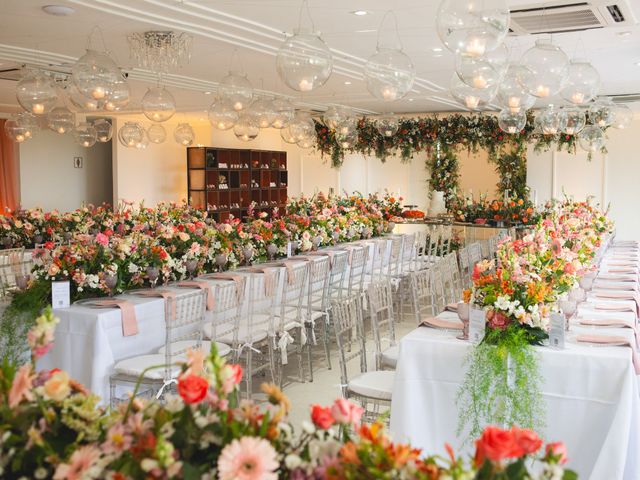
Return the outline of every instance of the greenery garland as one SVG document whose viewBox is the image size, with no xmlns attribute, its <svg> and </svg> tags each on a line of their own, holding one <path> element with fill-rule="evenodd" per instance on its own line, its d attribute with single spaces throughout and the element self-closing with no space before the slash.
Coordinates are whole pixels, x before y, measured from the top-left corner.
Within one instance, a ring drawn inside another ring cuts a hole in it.
<svg viewBox="0 0 640 480">
<path fill-rule="evenodd" d="M 435 191 L 444 192 L 445 205 L 449 211 L 455 202 L 459 188 L 459 166 L 458 159 L 453 149 L 449 148 L 442 149 L 438 143 L 431 154 L 427 157 L 426 166 L 430 172 L 429 185 L 431 191 Z"/>
</svg>

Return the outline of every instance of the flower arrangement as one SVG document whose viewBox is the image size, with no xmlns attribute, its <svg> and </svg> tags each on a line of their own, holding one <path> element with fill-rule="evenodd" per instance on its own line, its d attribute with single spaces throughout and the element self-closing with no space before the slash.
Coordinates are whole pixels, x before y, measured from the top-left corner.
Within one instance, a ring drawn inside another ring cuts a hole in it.
<svg viewBox="0 0 640 480">
<path fill-rule="evenodd" d="M 407 445 L 391 442 L 379 422 L 361 426 L 362 408 L 344 399 L 339 399 L 329 406 L 311 405 L 311 422 L 305 422 L 298 435 L 286 417 L 291 403 L 277 386 L 265 383 L 262 388 L 268 400 L 265 406 L 249 401 L 237 401 L 237 387 L 243 372 L 238 365 L 228 364 L 213 352 L 190 351 L 181 366 L 175 394 L 167 394 L 164 403 L 134 397 L 110 411 L 98 405 L 98 399 L 60 370 L 36 372 L 32 362 L 19 367 L 5 361 L 0 368 L 0 473 L 5 478 L 70 479 L 170 479 L 267 480 L 281 478 L 301 480 L 383 478 L 400 478 L 421 480 L 452 479 L 492 479 L 499 478 L 523 480 L 530 478 L 528 458 L 539 462 L 540 479 L 576 479 L 575 473 L 565 469 L 566 450 L 563 444 L 555 442 L 545 445 L 534 432 L 514 427 L 507 431 L 489 426 L 477 441 L 475 459 L 468 465 L 447 446 L 450 458 L 428 457 Z M 33 357 L 52 340 L 55 321 L 49 310 L 38 322 L 38 330 L 31 337 L 35 339 Z"/>
<path fill-rule="evenodd" d="M 470 222 L 478 224 L 485 224 L 488 222 L 504 222 L 510 225 L 515 224 L 534 225 L 538 222 L 540 215 L 531 201 L 524 198 L 514 198 L 507 201 L 497 200 L 489 201 L 485 195 L 481 195 L 478 200 L 474 200 L 472 196 L 461 197 L 457 197 L 452 204 L 451 210 L 456 220 L 462 222 Z"/>
</svg>

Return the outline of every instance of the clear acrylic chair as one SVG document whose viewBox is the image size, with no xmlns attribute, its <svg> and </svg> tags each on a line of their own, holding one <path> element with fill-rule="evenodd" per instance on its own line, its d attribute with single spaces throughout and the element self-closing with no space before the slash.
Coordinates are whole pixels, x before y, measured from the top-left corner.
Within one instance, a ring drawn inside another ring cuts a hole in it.
<svg viewBox="0 0 640 480">
<path fill-rule="evenodd" d="M 363 288 L 365 272 L 370 247 L 358 245 L 352 245 L 348 247 L 349 259 L 349 263 L 348 270 L 345 281 L 346 285 L 343 285 L 344 293 L 348 298 L 354 294 L 363 295 Z"/>
<path fill-rule="evenodd" d="M 410 271 L 414 271 L 429 267 L 427 249 L 428 235 L 428 231 L 425 229 L 416 232 L 415 241 L 415 247 L 416 251 L 415 262 Z"/>
<path fill-rule="evenodd" d="M 399 349 L 396 343 L 395 326 L 395 319 L 393 307 L 393 294 L 390 282 L 386 280 L 370 284 L 367 289 L 367 295 L 371 320 L 374 344 L 375 348 L 374 355 L 376 370 L 382 370 L 386 368 L 395 369 L 398 357 Z"/>
<path fill-rule="evenodd" d="M 16 289 L 16 279 L 17 275 L 23 275 L 29 272 L 25 271 L 24 255 L 25 249 L 22 247 L 0 250 L 0 297 L 7 296 L 10 291 Z"/>
<path fill-rule="evenodd" d="M 458 258 L 455 252 L 450 252 L 443 259 L 448 268 L 451 279 L 452 297 L 457 301 L 461 299 L 464 286 L 462 280 L 460 271 L 460 267 L 458 263 Z"/>
<path fill-rule="evenodd" d="M 397 282 L 397 279 L 401 277 L 402 261 L 402 254 L 404 239 L 402 235 L 392 235 L 388 241 L 390 242 L 388 260 L 384 270 L 386 275 L 392 282 Z"/>
<path fill-rule="evenodd" d="M 433 293 L 433 303 L 434 311 L 436 315 L 444 311 L 448 302 L 448 298 L 446 289 L 447 275 L 447 271 L 444 261 L 440 261 L 433 266 L 431 270 L 432 270 L 431 284 Z"/>
<path fill-rule="evenodd" d="M 390 405 L 394 379 L 394 372 L 385 370 L 367 371 L 366 364 L 366 353 L 365 344 L 362 340 L 363 336 L 362 313 L 362 304 L 360 295 L 354 295 L 344 299 L 340 302 L 333 302 L 332 311 L 334 315 L 334 325 L 339 357 L 341 378 L 341 390 L 344 398 L 352 399 L 360 403 L 365 411 L 363 419 L 368 422 L 376 421 L 380 414 L 380 407 L 384 405 Z M 349 363 L 357 358 L 360 363 L 360 374 L 353 376 L 349 375 Z"/>
<path fill-rule="evenodd" d="M 388 253 L 388 247 L 389 243 L 386 239 L 382 238 L 380 239 L 376 239 L 368 240 L 362 243 L 363 246 L 369 246 L 370 250 L 367 265 L 365 272 L 364 286 L 365 290 L 369 284 L 379 281 L 385 274 L 384 270 Z"/>
<path fill-rule="evenodd" d="M 433 270 L 429 269 L 411 273 L 411 303 L 416 325 L 420 325 L 425 318 L 429 316 L 433 317 L 437 314 L 434 299 L 434 293 L 432 284 L 433 274 Z"/>
<path fill-rule="evenodd" d="M 112 407 L 118 402 L 117 387 L 124 385 L 135 385 L 139 380 L 141 386 L 147 387 L 143 392 L 161 398 L 166 391 L 173 388 L 180 370 L 180 363 L 186 362 L 186 353 L 189 348 L 194 349 L 201 349 L 202 332 L 206 303 L 206 292 L 202 290 L 181 294 L 173 298 L 167 298 L 164 303 L 165 343 L 164 353 L 137 355 L 117 362 L 114 366 L 114 373 L 110 378 L 110 399 Z M 188 348 L 178 348 L 186 342 Z"/>
<path fill-rule="evenodd" d="M 443 257 L 444 256 L 451 252 L 451 243 L 453 232 L 452 225 L 442 225 L 440 227 L 439 256 Z"/>
</svg>

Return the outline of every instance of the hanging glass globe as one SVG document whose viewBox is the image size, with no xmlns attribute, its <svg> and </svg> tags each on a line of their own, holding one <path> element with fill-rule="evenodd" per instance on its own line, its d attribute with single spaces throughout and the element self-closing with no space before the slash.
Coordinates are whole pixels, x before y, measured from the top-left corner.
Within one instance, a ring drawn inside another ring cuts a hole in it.
<svg viewBox="0 0 640 480">
<path fill-rule="evenodd" d="M 613 103 L 610 98 L 601 98 L 597 100 L 590 106 L 588 111 L 590 120 L 593 124 L 603 128 L 611 125 L 614 119 L 616 106 Z"/>
<path fill-rule="evenodd" d="M 208 117 L 211 125 L 220 130 L 227 130 L 233 127 L 238 120 L 238 114 L 231 103 L 228 99 L 219 99 L 210 105 L 208 112 Z"/>
<path fill-rule="evenodd" d="M 92 147 L 96 143 L 97 137 L 97 133 L 95 128 L 90 124 L 86 122 L 82 122 L 77 125 L 73 131 L 74 138 L 77 144 L 84 147 Z"/>
<path fill-rule="evenodd" d="M 495 98 L 497 91 L 497 85 L 488 88 L 480 89 L 473 88 L 461 81 L 457 73 L 454 73 L 452 77 L 450 90 L 453 97 L 465 107 L 471 110 L 477 110 L 487 105 Z"/>
<path fill-rule="evenodd" d="M 97 133 L 97 141 L 101 143 L 109 142 L 112 138 L 113 134 L 113 128 L 112 124 L 108 121 L 104 119 L 98 119 L 93 122 L 93 126 Z"/>
<path fill-rule="evenodd" d="M 502 77 L 499 73 L 484 56 L 477 57 L 459 53 L 456 57 L 456 71 L 460 79 L 469 86 L 476 89 L 483 89 L 496 86 Z"/>
<path fill-rule="evenodd" d="M 221 81 L 218 87 L 218 98 L 224 100 L 228 100 L 235 111 L 239 111 L 249 106 L 253 98 L 253 90 L 251 85 L 246 76 L 239 73 L 230 71 Z"/>
<path fill-rule="evenodd" d="M 391 114 L 389 114 L 378 118 L 376 123 L 377 129 L 381 136 L 385 138 L 390 138 L 394 136 L 397 132 L 399 127 L 399 122 L 397 118 Z"/>
<path fill-rule="evenodd" d="M 18 83 L 16 87 L 16 96 L 19 104 L 28 112 L 37 115 L 45 114 L 55 107 L 57 96 L 56 90 L 50 78 L 40 71 L 32 70 L 27 73 Z"/>
<path fill-rule="evenodd" d="M 309 114 L 305 112 L 298 112 L 292 121 L 289 125 L 289 131 L 292 136 L 296 139 L 296 142 L 305 137 L 305 135 L 315 135 L 315 124 L 313 120 Z"/>
<path fill-rule="evenodd" d="M 531 96 L 527 92 L 517 79 L 523 67 L 516 64 L 510 64 L 504 76 L 499 85 L 497 94 L 499 103 L 503 107 L 507 108 L 513 113 L 517 113 L 528 110 L 535 104 L 535 97 Z"/>
<path fill-rule="evenodd" d="M 502 43 L 495 49 L 485 53 L 482 57 L 485 61 L 489 63 L 497 72 L 502 79 L 505 75 L 509 66 L 509 58 L 510 52 L 506 45 Z M 462 53 L 459 55 L 467 55 Z"/>
<path fill-rule="evenodd" d="M 553 135 L 557 134 L 560 130 L 560 122 L 559 111 L 551 105 L 545 109 L 538 112 L 535 118 L 535 124 L 540 130 L 543 135 Z"/>
<path fill-rule="evenodd" d="M 129 148 L 135 148 L 137 144 L 141 143 L 143 141 L 144 133 L 144 129 L 141 124 L 137 122 L 133 122 L 129 121 L 124 124 L 118 131 L 118 138 L 121 144 Z"/>
<path fill-rule="evenodd" d="M 123 109 L 130 103 L 130 89 L 127 81 L 121 76 L 114 85 L 110 95 L 106 102 L 104 104 L 104 109 L 107 111 L 118 111 Z"/>
<path fill-rule="evenodd" d="M 367 88 L 372 95 L 377 98 L 386 101 L 394 101 L 405 97 L 412 87 L 415 79 L 415 68 L 409 57 L 401 49 L 383 48 L 379 47 L 375 54 L 370 57 L 364 67 L 364 76 L 367 83 Z"/>
<path fill-rule="evenodd" d="M 560 109 L 559 116 L 559 130 L 568 135 L 576 135 L 586 126 L 586 116 L 584 110 L 578 107 L 564 107 Z"/>
<path fill-rule="evenodd" d="M 35 135 L 39 128 L 38 122 L 38 118 L 36 115 L 26 112 L 21 112 L 16 115 L 16 124 L 24 129 L 24 134 L 27 138 L 31 138 Z"/>
<path fill-rule="evenodd" d="M 160 144 L 164 142 L 166 138 L 166 131 L 163 125 L 156 123 L 152 123 L 145 132 L 147 132 L 147 136 L 150 142 L 156 144 Z"/>
<path fill-rule="evenodd" d="M 297 139 L 291 134 L 289 127 L 285 127 L 281 129 L 280 130 L 280 135 L 283 141 L 289 144 L 295 144 L 297 143 Z"/>
<path fill-rule="evenodd" d="M 276 59 L 276 67 L 281 80 L 289 87 L 297 91 L 308 92 L 323 85 L 332 73 L 333 61 L 331 51 L 318 34 L 303 30 L 294 31 L 293 36 L 287 38 L 278 51 Z"/>
<path fill-rule="evenodd" d="M 272 123 L 271 125 L 273 128 L 280 129 L 284 128 L 289 125 L 290 122 L 293 118 L 295 112 L 292 104 L 288 100 L 280 98 L 275 98 L 271 103 L 271 108 L 274 114 Z"/>
<path fill-rule="evenodd" d="M 436 24 L 437 32 L 441 40 L 448 49 L 456 53 L 464 53 L 475 56 L 480 56 L 498 47 L 504 40 L 509 30 L 510 15 L 506 0 L 443 0 L 440 4 L 436 17 Z"/>
<path fill-rule="evenodd" d="M 499 126 L 502 131 L 508 134 L 518 134 L 525 128 L 527 120 L 526 112 L 523 110 L 519 112 L 513 112 L 509 109 L 504 109 L 499 113 L 498 122 Z"/>
<path fill-rule="evenodd" d="M 107 54 L 91 50 L 87 50 L 86 54 L 79 58 L 72 68 L 72 78 L 80 93 L 86 97 L 96 100 L 107 100 L 115 89 L 117 83 L 123 78 L 119 68 Z"/>
<path fill-rule="evenodd" d="M 156 87 L 152 88 L 149 88 L 142 99 L 142 107 L 144 115 L 150 120 L 154 122 L 163 122 L 168 120 L 175 114 L 176 108 L 175 100 L 172 94 L 164 87 Z"/>
<path fill-rule="evenodd" d="M 581 148 L 589 152 L 594 153 L 602 149 L 604 145 L 605 141 L 604 133 L 600 127 L 593 125 L 589 125 L 582 130 L 578 135 L 578 141 Z"/>
<path fill-rule="evenodd" d="M 356 143 L 358 138 L 358 134 L 356 130 L 352 130 L 345 134 L 336 134 L 336 140 L 342 149 L 349 149 L 353 147 Z"/>
<path fill-rule="evenodd" d="M 47 126 L 56 133 L 65 134 L 73 129 L 75 117 L 73 113 L 66 106 L 52 108 L 47 117 Z"/>
<path fill-rule="evenodd" d="M 525 68 L 519 71 L 518 80 L 529 94 L 539 98 L 548 98 L 558 93 L 563 87 L 567 79 L 569 62 L 566 54 L 549 40 L 545 39 L 540 39 L 536 41 L 535 46 L 524 53 L 521 59 L 521 65 Z"/>
<path fill-rule="evenodd" d="M 184 146 L 189 146 L 193 143 L 195 138 L 195 134 L 193 129 L 191 125 L 187 123 L 179 123 L 174 131 L 174 138 L 176 142 Z"/>
<path fill-rule="evenodd" d="M 259 98 L 252 103 L 250 107 L 251 113 L 255 118 L 260 128 L 269 128 L 273 122 L 275 118 L 276 114 L 272 107 L 272 103 L 269 99 L 263 98 Z"/>
<path fill-rule="evenodd" d="M 260 129 L 257 118 L 253 115 L 244 114 L 240 116 L 237 123 L 234 125 L 233 130 L 236 137 L 237 138 L 242 141 L 247 142 L 254 140 L 259 135 Z"/>
<path fill-rule="evenodd" d="M 332 105 L 323 113 L 323 119 L 326 126 L 330 129 L 335 130 L 338 124 L 342 122 L 350 116 L 350 110 L 346 107 L 338 105 Z"/>
<path fill-rule="evenodd" d="M 94 99 L 86 97 L 82 94 L 79 91 L 75 85 L 70 85 L 67 90 L 71 103 L 81 111 L 96 111 L 100 106 L 100 102 Z"/>
<path fill-rule="evenodd" d="M 622 104 L 616 104 L 614 110 L 614 117 L 612 121 L 611 126 L 617 129 L 624 129 L 629 127 L 633 119 L 633 113 L 631 109 L 626 105 Z"/>
<path fill-rule="evenodd" d="M 14 141 L 18 143 L 22 143 L 30 139 L 31 137 L 26 135 L 26 128 L 18 124 L 15 116 L 5 121 L 4 129 L 5 135 Z"/>
<path fill-rule="evenodd" d="M 566 86 L 562 89 L 561 94 L 562 98 L 576 105 L 583 105 L 594 99 L 597 95 L 600 88 L 600 76 L 597 70 L 588 61 L 576 59 L 571 61 L 568 68 L 568 73 Z"/>
<path fill-rule="evenodd" d="M 299 139 L 296 143 L 300 148 L 307 149 L 313 147 L 315 143 L 316 139 L 314 135 L 306 135 L 301 139 Z"/>
<path fill-rule="evenodd" d="M 352 132 L 356 132 L 358 125 L 358 119 L 351 116 L 347 116 L 336 126 L 335 131 L 337 135 L 341 135 L 345 136 Z"/>
<path fill-rule="evenodd" d="M 141 124 L 142 135 L 141 139 L 137 144 L 136 142 L 135 148 L 139 150 L 144 150 L 148 147 L 150 142 L 149 139 L 147 132 Z"/>
</svg>

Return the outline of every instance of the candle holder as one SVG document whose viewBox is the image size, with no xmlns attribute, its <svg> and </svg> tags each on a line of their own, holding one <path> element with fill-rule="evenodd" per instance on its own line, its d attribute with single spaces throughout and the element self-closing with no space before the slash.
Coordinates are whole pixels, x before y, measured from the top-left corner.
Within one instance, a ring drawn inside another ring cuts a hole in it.
<svg viewBox="0 0 640 480">
<path fill-rule="evenodd" d="M 104 279 L 105 285 L 107 288 L 109 297 L 112 297 L 114 295 L 114 291 L 117 285 L 118 279 L 117 275 L 112 273 L 109 273 L 105 275 Z"/>
<path fill-rule="evenodd" d="M 187 260 L 185 266 L 189 276 L 189 279 L 193 279 L 194 275 L 194 273 L 196 270 L 198 265 L 198 261 L 193 259 L 191 260 Z"/>
<path fill-rule="evenodd" d="M 252 257 L 253 257 L 254 251 L 253 247 L 251 245 L 247 245 L 242 248 L 242 254 L 244 258 L 244 262 L 245 266 L 250 266 Z"/>
<path fill-rule="evenodd" d="M 146 272 L 148 279 L 149 279 L 151 288 L 154 289 L 156 285 L 156 283 L 159 277 L 159 267 L 150 266 L 146 268 Z"/>
<path fill-rule="evenodd" d="M 222 272 L 228 261 L 228 257 L 227 254 L 221 253 L 216 255 L 215 260 L 219 272 Z"/>
<path fill-rule="evenodd" d="M 313 251 L 317 251 L 322 242 L 322 238 L 319 234 L 318 236 L 315 236 L 312 240 L 312 247 Z"/>
<path fill-rule="evenodd" d="M 277 245 L 271 243 L 267 245 L 266 249 L 268 258 L 270 261 L 274 259 L 278 251 L 278 249 Z"/>
<path fill-rule="evenodd" d="M 30 275 L 28 274 L 16 274 L 15 277 L 16 285 L 20 291 L 25 291 L 28 287 L 28 286 L 30 279 Z"/>
</svg>

